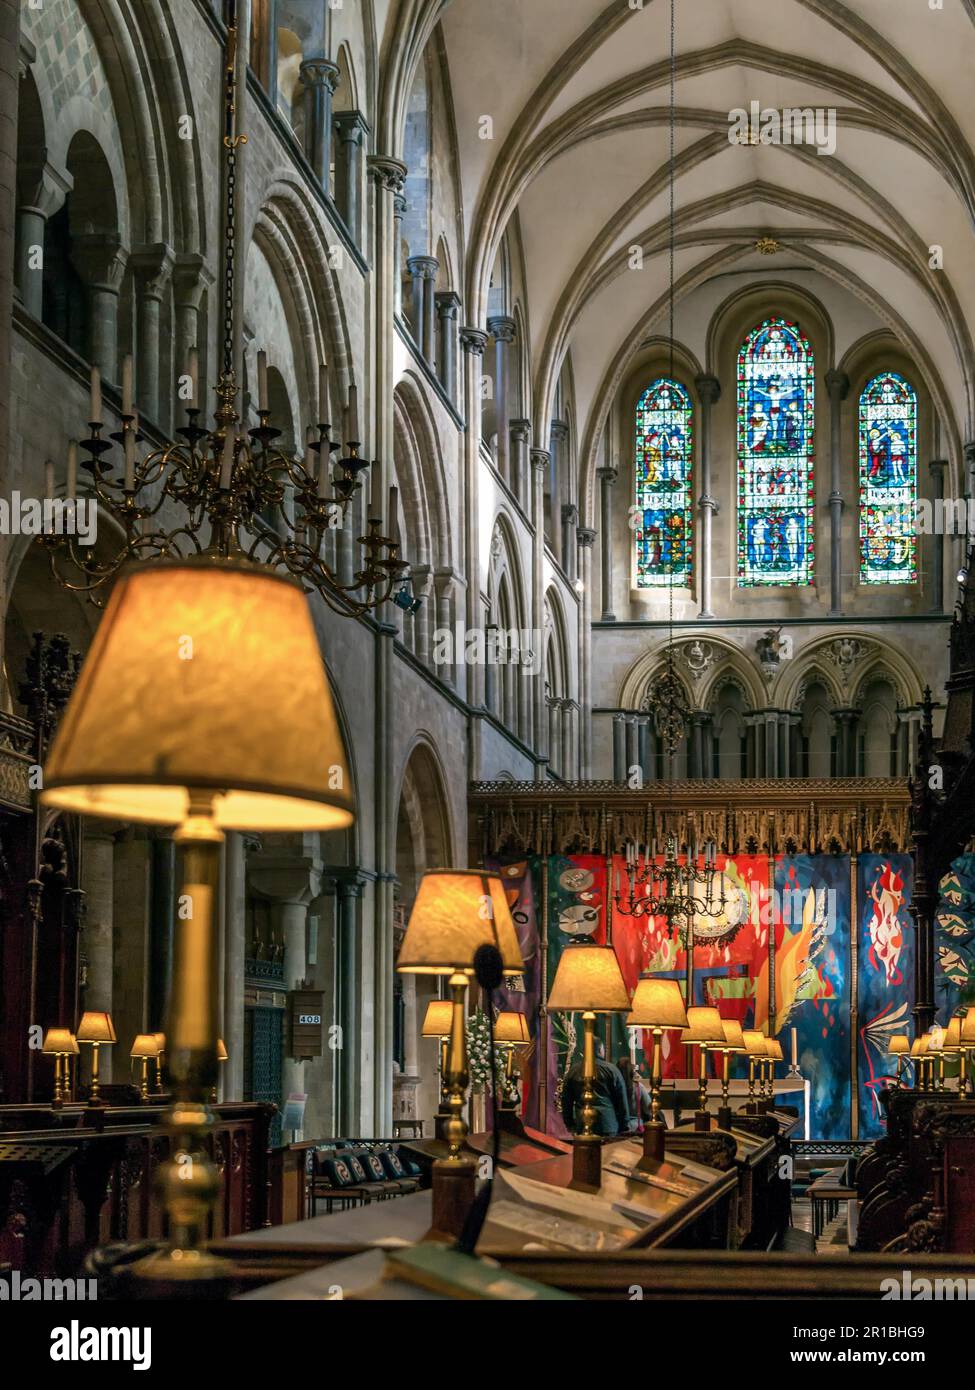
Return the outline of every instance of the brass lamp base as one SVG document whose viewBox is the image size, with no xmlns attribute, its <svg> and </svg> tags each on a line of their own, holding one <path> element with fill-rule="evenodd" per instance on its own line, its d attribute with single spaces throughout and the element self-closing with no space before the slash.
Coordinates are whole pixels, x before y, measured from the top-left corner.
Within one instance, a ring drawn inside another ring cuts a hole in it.
<svg viewBox="0 0 975 1390">
<path fill-rule="evenodd" d="M 475 1195 L 475 1182 L 476 1170 L 474 1160 L 465 1158 L 457 1159 L 437 1159 L 432 1166 L 432 1226 L 425 1239 L 436 1240 L 440 1238 L 457 1239 L 461 1235 Z"/>
<path fill-rule="evenodd" d="M 570 1188 L 574 1190 L 598 1190 L 601 1185 L 601 1151 L 602 1147 L 600 1137 L 596 1135 L 577 1135 L 572 1138 L 573 1156 L 573 1174 Z"/>
<path fill-rule="evenodd" d="M 662 1120 L 652 1120 L 646 1123 L 643 1134 L 643 1156 L 636 1166 L 641 1169 L 652 1164 L 660 1163 L 664 1160 L 666 1127 Z"/>
</svg>

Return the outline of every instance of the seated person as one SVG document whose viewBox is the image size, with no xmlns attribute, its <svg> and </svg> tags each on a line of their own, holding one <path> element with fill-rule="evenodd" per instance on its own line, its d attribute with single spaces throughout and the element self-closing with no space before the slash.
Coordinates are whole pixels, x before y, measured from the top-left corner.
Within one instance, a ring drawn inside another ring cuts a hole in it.
<svg viewBox="0 0 975 1390">
<path fill-rule="evenodd" d="M 617 1058 L 617 1066 L 623 1078 L 629 1102 L 631 1129 L 640 1127 L 651 1118 L 651 1095 L 639 1071 L 635 1070 L 629 1056 Z"/>
<path fill-rule="evenodd" d="M 624 1080 L 618 1067 L 604 1059 L 604 1047 L 597 1043 L 596 1079 L 593 1086 L 595 1111 L 594 1131 L 597 1135 L 609 1136 L 630 1132 L 632 1128 L 630 1105 Z M 561 1104 L 563 1121 L 571 1132 L 577 1132 L 581 1127 L 581 1122 L 577 1121 L 577 1111 L 581 1108 L 583 1087 L 582 1075 L 583 1065 L 580 1059 L 571 1067 L 564 1083 Z"/>
</svg>

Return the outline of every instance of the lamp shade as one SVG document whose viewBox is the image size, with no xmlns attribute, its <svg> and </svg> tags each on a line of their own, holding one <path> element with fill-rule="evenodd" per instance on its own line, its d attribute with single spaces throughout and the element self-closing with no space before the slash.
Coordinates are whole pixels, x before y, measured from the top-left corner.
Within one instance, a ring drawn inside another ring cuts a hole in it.
<svg viewBox="0 0 975 1390">
<path fill-rule="evenodd" d="M 580 941 L 568 944 L 560 957 L 548 1000 L 548 1008 L 561 1011 L 606 1013 L 613 1012 L 630 1012 L 630 997 L 612 946 Z"/>
<path fill-rule="evenodd" d="M 444 1038 L 450 1036 L 453 1011 L 453 1003 L 449 1000 L 434 999 L 428 1004 L 422 1027 L 422 1037 Z"/>
<path fill-rule="evenodd" d="M 158 1056 L 158 1049 L 154 1035 L 148 1034 L 136 1035 L 133 1043 L 130 1056 L 137 1058 L 152 1058 Z"/>
<path fill-rule="evenodd" d="M 889 1055 L 899 1056 L 908 1054 L 911 1051 L 909 1037 L 905 1034 L 897 1034 L 891 1036 L 888 1048 Z"/>
<path fill-rule="evenodd" d="M 948 1052 L 957 1052 L 961 1050 L 961 1038 L 962 1018 L 956 1015 L 951 1018 L 943 1035 L 942 1050 Z"/>
<path fill-rule="evenodd" d="M 928 1048 L 928 1035 L 924 1034 L 915 1038 L 909 1053 L 912 1057 L 916 1057 L 926 1055 Z"/>
<path fill-rule="evenodd" d="M 702 1044 L 720 1048 L 724 1042 L 724 1034 L 721 1017 L 717 1008 L 704 1006 L 693 1006 L 687 1009 L 688 1028 L 683 1033 L 681 1041 L 685 1044 Z"/>
<path fill-rule="evenodd" d="M 766 1047 L 767 1055 L 774 1061 L 784 1061 L 784 1056 L 782 1046 L 778 1039 L 772 1038 L 768 1038 Z"/>
<path fill-rule="evenodd" d="M 230 1059 L 224 1042 L 224 1040 L 217 1038 L 216 1051 L 218 1062 L 225 1062 Z"/>
<path fill-rule="evenodd" d="M 426 872 L 422 878 L 397 961 L 397 969 L 404 973 L 449 974 L 459 971 L 472 975 L 474 954 L 481 945 L 490 944 L 500 951 L 505 975 L 522 975 L 524 966 L 502 881 L 499 877 L 480 870 L 434 869 Z"/>
<path fill-rule="evenodd" d="M 724 1034 L 725 1048 L 730 1051 L 742 1053 L 747 1051 L 740 1022 L 735 1020 L 722 1019 L 722 1026 Z"/>
<path fill-rule="evenodd" d="M 291 579 L 247 562 L 220 562 L 158 561 L 123 572 L 117 580 L 57 732 L 44 772 L 43 802 L 70 812 L 152 823 L 181 824 L 187 817 L 190 789 L 214 794 L 213 819 L 224 829 L 282 831 L 342 828 L 354 820 L 351 783 L 322 660 L 305 596 Z"/>
<path fill-rule="evenodd" d="M 631 1010 L 626 1021 L 626 1026 L 663 1029 L 685 1029 L 688 1025 L 687 1015 L 679 984 L 676 980 L 642 978 L 638 981 L 633 997 Z"/>
<path fill-rule="evenodd" d="M 108 1012 L 100 1012 L 86 1011 L 82 1016 L 76 1035 L 78 1042 L 105 1044 L 114 1044 L 117 1040 L 111 1016 Z"/>
<path fill-rule="evenodd" d="M 927 1052 L 939 1052 L 943 1050 L 943 1044 L 945 1035 L 945 1031 L 939 1024 L 934 1024 L 930 1031 L 925 1035 L 927 1039 Z"/>
<path fill-rule="evenodd" d="M 79 1053 L 77 1040 L 70 1030 L 65 1028 L 50 1028 L 45 1035 L 42 1044 L 42 1052 L 49 1054 L 72 1055 Z"/>
<path fill-rule="evenodd" d="M 166 1045 L 166 1038 L 164 1032 L 158 1032 L 153 1035 L 157 1044 L 158 1052 L 160 1055 L 164 1053 Z"/>
<path fill-rule="evenodd" d="M 767 1056 L 765 1035 L 759 1030 L 743 1030 L 743 1036 L 746 1052 L 751 1056 Z"/>
<path fill-rule="evenodd" d="M 961 1042 L 966 1048 L 971 1047 L 975 1048 L 975 1008 L 968 1008 L 962 1021 L 961 1034 Z"/>
<path fill-rule="evenodd" d="M 494 1036 L 496 1043 L 502 1043 L 516 1045 L 527 1045 L 531 1040 L 526 1016 L 522 1012 L 512 1011 L 502 1011 L 494 1022 Z"/>
</svg>

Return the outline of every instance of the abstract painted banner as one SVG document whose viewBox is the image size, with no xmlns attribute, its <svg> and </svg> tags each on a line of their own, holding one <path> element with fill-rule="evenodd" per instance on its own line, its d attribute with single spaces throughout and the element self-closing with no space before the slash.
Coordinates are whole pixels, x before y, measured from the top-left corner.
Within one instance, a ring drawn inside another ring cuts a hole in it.
<svg viewBox="0 0 975 1390">
<path fill-rule="evenodd" d="M 935 1000 L 937 1020 L 944 1025 L 961 1004 L 971 1002 L 975 985 L 975 855 L 965 854 L 956 859 L 939 886 L 939 901 L 935 921 Z"/>
<path fill-rule="evenodd" d="M 878 1137 L 884 1128 L 878 1093 L 897 1073 L 887 1049 L 893 1033 L 910 1033 L 914 983 L 914 930 L 907 910 L 913 885 L 913 861 L 909 855 L 863 854 L 857 864 L 857 895 L 859 910 L 857 1016 L 858 1043 L 857 1066 L 860 1137 Z"/>
</svg>

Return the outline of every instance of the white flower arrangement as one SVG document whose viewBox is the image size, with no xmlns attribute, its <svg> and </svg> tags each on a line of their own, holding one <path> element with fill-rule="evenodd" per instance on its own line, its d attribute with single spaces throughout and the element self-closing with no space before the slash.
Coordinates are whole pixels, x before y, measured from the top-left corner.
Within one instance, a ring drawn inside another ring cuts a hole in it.
<svg viewBox="0 0 975 1390">
<path fill-rule="evenodd" d="M 469 1068 L 472 1090 L 476 1093 L 487 1093 L 490 1081 L 490 1038 L 488 1018 L 485 1012 L 479 1008 L 471 1014 L 468 1025 L 468 1044 Z M 496 1048 L 495 1052 L 496 1074 L 499 1090 L 503 1093 L 505 1060 L 503 1051 Z"/>
</svg>

